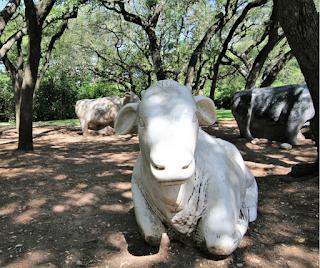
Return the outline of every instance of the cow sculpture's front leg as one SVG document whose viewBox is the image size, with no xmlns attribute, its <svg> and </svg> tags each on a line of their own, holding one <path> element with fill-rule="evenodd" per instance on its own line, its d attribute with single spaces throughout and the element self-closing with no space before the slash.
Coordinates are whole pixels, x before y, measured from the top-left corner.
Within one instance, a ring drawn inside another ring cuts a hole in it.
<svg viewBox="0 0 320 268">
<path fill-rule="evenodd" d="M 252 115 L 250 114 L 251 112 L 250 110 L 247 115 L 240 121 L 242 123 L 238 124 L 238 125 L 240 132 L 240 136 L 250 141 L 253 140 L 253 137 L 250 130 L 251 120 Z"/>
<path fill-rule="evenodd" d="M 242 212 L 248 220 L 250 222 L 252 222 L 256 220 L 257 216 L 258 194 L 258 189 L 257 184 L 253 176 L 247 167 L 246 166 L 247 171 L 246 175 L 247 183 L 246 195 L 244 201 L 242 205 L 242 209 L 241 210 Z"/>
<path fill-rule="evenodd" d="M 238 190 L 235 183 L 233 188 L 230 180 L 228 184 L 222 184 L 229 178 L 225 177 L 219 181 L 215 181 L 215 183 L 208 183 L 207 193 L 210 193 L 211 198 L 207 200 L 206 210 L 203 212 L 202 217 L 198 224 L 195 236 L 198 246 L 202 248 L 205 252 L 213 257 L 224 257 L 230 255 L 238 246 L 243 236 L 246 232 L 248 227 L 248 219 L 247 217 L 248 213 L 242 213 L 242 207 L 239 198 Z M 227 174 L 231 177 L 237 176 L 231 172 Z M 220 185 L 220 187 L 216 187 L 216 185 Z"/>
<path fill-rule="evenodd" d="M 88 123 L 86 119 L 84 118 L 79 118 L 81 128 L 84 136 L 87 135 L 88 131 Z"/>
<path fill-rule="evenodd" d="M 135 215 L 137 223 L 140 229 L 141 234 L 147 243 L 152 246 L 159 246 L 161 241 L 162 234 L 166 232 L 166 230 L 162 222 L 152 209 L 143 195 L 136 180 L 133 175 L 131 183 L 134 206 Z"/>
<path fill-rule="evenodd" d="M 217 139 L 216 141 L 224 147 L 224 148 L 236 163 L 239 165 L 243 172 L 245 180 L 246 190 L 244 201 L 243 201 L 241 210 L 243 214 L 250 222 L 255 221 L 257 217 L 258 189 L 256 181 L 254 177 L 248 168 L 245 164 L 241 155 L 238 149 L 231 143 L 224 140 Z"/>
<path fill-rule="evenodd" d="M 233 216 L 228 213 L 228 209 L 221 211 L 221 206 L 218 210 L 214 209 L 201 219 L 199 223 L 196 235 L 196 239 L 198 243 L 198 246 L 202 248 L 204 252 L 213 257 L 218 258 L 225 257 L 231 254 L 238 246 L 243 236 L 246 232 L 248 227 L 248 220 L 241 212 L 238 219 L 239 220 L 234 221 Z"/>
</svg>

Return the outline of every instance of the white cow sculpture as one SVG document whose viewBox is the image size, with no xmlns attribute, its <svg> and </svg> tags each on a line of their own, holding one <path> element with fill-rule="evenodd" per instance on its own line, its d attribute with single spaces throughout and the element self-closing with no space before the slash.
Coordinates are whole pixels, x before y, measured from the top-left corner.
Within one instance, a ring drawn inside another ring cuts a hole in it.
<svg viewBox="0 0 320 268">
<path fill-rule="evenodd" d="M 186 87 L 174 81 L 164 80 L 154 84 L 142 93 L 142 99 L 140 103 L 128 104 L 121 109 L 115 121 L 115 131 L 119 134 L 128 134 L 133 126 L 138 126 L 140 154 L 134 167 L 132 178 L 132 192 L 136 219 L 142 234 L 147 243 L 157 247 L 161 241 L 162 234 L 166 232 L 170 238 L 175 238 L 187 244 L 196 245 L 213 257 L 223 257 L 231 254 L 237 247 L 248 227 L 248 222 L 254 221 L 257 216 L 258 189 L 255 179 L 245 164 L 240 153 L 235 146 L 226 141 L 214 138 L 198 128 L 200 124 L 210 125 L 216 121 L 216 113 L 213 101 L 207 97 L 199 96 L 192 96 L 190 87 Z"/>
<path fill-rule="evenodd" d="M 95 99 L 86 99 L 78 100 L 76 103 L 75 111 L 79 120 L 83 135 L 87 135 L 89 129 L 94 130 L 99 127 L 103 127 L 113 124 L 117 115 L 121 108 L 128 103 L 135 103 L 140 101 L 138 96 L 132 92 L 125 92 L 125 96 L 121 98 L 113 96 Z"/>
</svg>

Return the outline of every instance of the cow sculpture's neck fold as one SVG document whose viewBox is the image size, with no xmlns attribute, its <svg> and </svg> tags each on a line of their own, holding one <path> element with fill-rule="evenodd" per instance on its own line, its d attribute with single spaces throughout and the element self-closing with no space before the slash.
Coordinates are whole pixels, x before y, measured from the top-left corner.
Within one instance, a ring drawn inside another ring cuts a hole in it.
<svg viewBox="0 0 320 268">
<path fill-rule="evenodd" d="M 159 203 L 164 206 L 166 206 L 168 210 L 172 213 L 176 213 L 176 212 L 181 210 L 183 205 L 182 201 L 185 193 L 185 189 L 186 185 L 185 183 L 178 185 L 165 185 L 155 180 L 150 169 L 150 165 L 146 164 L 147 162 L 143 158 L 141 168 L 141 174 L 145 174 L 145 179 L 140 182 L 147 186 L 145 195 L 150 196 L 153 200 L 154 196 L 158 200 L 153 203 Z"/>
</svg>

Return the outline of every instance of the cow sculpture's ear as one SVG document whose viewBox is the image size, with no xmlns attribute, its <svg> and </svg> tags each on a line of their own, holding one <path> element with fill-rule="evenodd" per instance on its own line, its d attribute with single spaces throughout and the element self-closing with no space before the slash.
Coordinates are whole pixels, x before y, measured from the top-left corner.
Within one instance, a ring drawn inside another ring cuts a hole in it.
<svg viewBox="0 0 320 268">
<path fill-rule="evenodd" d="M 215 123 L 216 119 L 216 111 L 214 102 L 209 98 L 204 96 L 195 96 L 194 98 L 196 102 L 197 108 L 197 114 L 198 120 L 200 125 L 211 125 Z"/>
<path fill-rule="evenodd" d="M 142 90 L 140 94 L 141 94 L 141 99 L 143 97 L 146 91 L 147 90 Z"/>
<path fill-rule="evenodd" d="M 114 127 L 115 132 L 120 135 L 128 134 L 135 125 L 136 127 L 137 117 L 136 112 L 139 106 L 139 103 L 129 103 L 122 107 L 117 116 L 115 120 Z"/>
</svg>

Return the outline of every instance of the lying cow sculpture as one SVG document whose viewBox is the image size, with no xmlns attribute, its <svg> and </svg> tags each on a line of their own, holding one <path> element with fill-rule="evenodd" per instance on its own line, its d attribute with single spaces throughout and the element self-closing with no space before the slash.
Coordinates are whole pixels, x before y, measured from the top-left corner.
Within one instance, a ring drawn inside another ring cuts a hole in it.
<svg viewBox="0 0 320 268">
<path fill-rule="evenodd" d="M 209 98 L 201 96 L 192 97 L 191 88 L 182 85 L 174 81 L 164 80 L 154 84 L 142 93 L 142 99 L 140 103 L 128 104 L 121 109 L 115 121 L 115 131 L 119 134 L 128 134 L 133 126 L 138 126 L 140 153 L 133 170 L 132 181 L 132 192 L 136 219 L 142 234 L 147 243 L 154 246 L 158 246 L 164 233 L 187 244 L 196 245 L 213 257 L 222 257 L 231 254 L 237 247 L 248 227 L 248 222 L 256 220 L 258 192 L 255 179 L 245 164 L 240 153 L 235 146 L 224 140 L 216 139 L 199 129 L 199 124 L 211 125 L 216 121 L 216 113 L 214 103 Z"/>
<path fill-rule="evenodd" d="M 104 127 L 108 125 L 113 124 L 118 113 L 122 107 L 128 103 L 134 103 L 140 101 L 137 95 L 132 92 L 126 92 L 123 98 L 111 96 L 97 99 L 85 99 L 77 101 L 75 110 L 80 122 L 81 130 L 82 128 L 83 135 L 87 135 L 88 129 L 95 130 L 99 127 Z"/>
<path fill-rule="evenodd" d="M 310 94 L 306 84 L 298 84 L 286 86 L 269 88 L 260 88 L 244 90 L 235 93 L 232 97 L 231 109 L 239 128 L 241 136 L 249 140 L 256 138 L 265 138 L 282 142 L 287 142 L 293 145 L 298 145 L 297 137 L 301 129 L 307 122 L 313 118 L 315 112 Z"/>
</svg>

